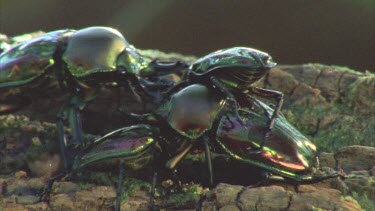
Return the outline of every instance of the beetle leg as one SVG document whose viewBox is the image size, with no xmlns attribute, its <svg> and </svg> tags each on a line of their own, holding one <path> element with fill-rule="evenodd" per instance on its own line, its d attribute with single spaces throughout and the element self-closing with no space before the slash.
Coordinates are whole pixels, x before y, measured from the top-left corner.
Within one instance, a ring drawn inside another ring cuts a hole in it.
<svg viewBox="0 0 375 211">
<path fill-rule="evenodd" d="M 150 210 L 159 210 L 155 208 L 155 202 L 154 204 L 155 196 L 156 185 L 158 174 L 158 170 L 162 167 L 162 163 L 165 163 L 161 160 L 164 160 L 164 155 L 160 153 L 156 152 L 154 152 L 153 156 L 154 158 L 152 166 L 153 174 L 152 181 L 152 185 L 150 193 L 150 197 L 149 206 Z M 159 139 L 158 137 L 157 139 Z"/>
<path fill-rule="evenodd" d="M 164 98 L 168 97 L 172 94 L 176 92 L 180 89 L 187 86 L 188 84 L 189 86 L 189 82 L 188 80 L 184 80 L 175 85 L 170 88 L 162 94 L 164 97 Z"/>
<path fill-rule="evenodd" d="M 280 112 L 283 102 L 283 93 L 278 91 L 265 89 L 260 88 L 256 87 L 249 87 L 251 88 L 247 91 L 250 93 L 257 95 L 261 97 L 269 98 L 273 98 L 277 100 L 277 103 L 273 113 L 270 120 L 269 121 L 267 126 L 269 130 L 271 130 L 274 124 L 275 119 L 277 118 Z"/>
<path fill-rule="evenodd" d="M 57 121 L 56 123 L 58 131 L 58 139 L 60 147 L 60 151 L 63 161 L 64 169 L 67 170 L 69 169 L 72 163 L 69 159 L 70 153 L 66 149 L 72 145 L 73 145 L 73 149 L 78 147 L 81 148 L 83 147 L 82 142 L 82 131 L 80 113 L 80 105 L 78 97 L 72 97 L 68 105 L 63 105 L 58 113 L 57 117 Z M 72 129 L 73 143 L 68 143 L 65 134 L 64 125 L 64 121 L 68 121 L 70 128 Z"/>
<path fill-rule="evenodd" d="M 116 194 L 116 200 L 115 211 L 120 211 L 121 200 L 122 192 L 122 187 L 124 176 L 125 167 L 124 166 L 124 162 L 122 161 L 120 161 L 119 168 L 119 175 Z"/>
<path fill-rule="evenodd" d="M 150 210 L 155 210 L 155 206 L 154 202 L 155 196 L 155 191 L 156 187 L 157 177 L 158 174 L 156 170 L 154 170 L 152 181 L 152 185 L 150 195 L 150 205 L 149 203 Z"/>
<path fill-rule="evenodd" d="M 311 184 L 323 181 L 329 179 L 338 177 L 342 178 L 346 178 L 347 177 L 343 172 L 339 172 L 335 171 L 336 172 L 331 173 L 321 176 L 301 176 L 297 178 L 293 179 L 281 177 L 282 176 L 271 175 L 268 179 L 268 181 L 273 182 L 280 182 L 294 184 Z"/>
<path fill-rule="evenodd" d="M 256 87 L 250 87 L 247 91 L 250 93 L 263 97 L 269 98 L 269 97 L 277 99 L 277 103 L 273 113 L 267 124 L 267 130 L 265 133 L 264 138 L 259 148 L 260 149 L 256 149 L 249 153 L 259 153 L 263 151 L 263 147 L 268 139 L 276 119 L 279 115 L 283 102 L 283 93 L 273 90 L 264 89 Z"/>
<path fill-rule="evenodd" d="M 230 102 L 229 103 L 233 109 L 233 112 L 234 110 L 236 116 L 242 125 L 246 124 L 245 123 L 245 122 L 240 116 L 238 112 L 239 105 L 234 96 L 231 92 L 229 92 L 227 88 L 226 88 L 213 76 L 210 77 L 210 78 L 212 82 L 220 91 L 226 95 L 226 99 Z"/>
<path fill-rule="evenodd" d="M 190 150 L 192 148 L 192 144 L 188 141 L 185 140 L 182 144 L 180 148 L 181 150 L 182 151 L 171 159 L 166 162 L 165 166 L 169 169 L 174 169 L 176 166 L 185 156 Z"/>
<path fill-rule="evenodd" d="M 56 122 L 58 133 L 58 137 L 60 152 L 63 162 L 64 170 L 68 170 L 70 165 L 68 161 L 67 149 L 67 145 L 65 133 L 64 129 L 63 118 L 64 120 L 63 113 L 61 110 L 57 116 L 57 122 Z"/>
<path fill-rule="evenodd" d="M 143 102 L 140 96 L 137 92 L 135 87 L 131 81 L 127 81 L 130 88 L 138 103 L 143 104 Z"/>
<path fill-rule="evenodd" d="M 65 172 L 61 172 L 63 173 L 60 173 L 49 179 L 48 183 L 47 184 L 44 188 L 43 191 L 40 196 L 40 201 L 45 202 L 49 202 L 49 199 L 53 184 L 55 181 L 60 179 L 64 177 L 65 175 L 66 177 L 66 173 Z"/>
<path fill-rule="evenodd" d="M 75 96 L 71 99 L 70 106 L 68 109 L 68 116 L 69 126 L 70 126 L 72 130 L 73 140 L 75 147 L 83 147 L 82 142 L 82 129 L 80 113 L 80 108 L 84 106 L 84 103 L 83 106 L 78 97 Z"/>
<path fill-rule="evenodd" d="M 205 157 L 207 162 L 209 174 L 209 179 L 210 185 L 212 188 L 213 184 L 213 171 L 212 164 L 211 153 L 208 145 L 208 141 L 209 141 L 207 137 L 204 137 L 203 144 L 204 142 L 205 150 Z"/>
<path fill-rule="evenodd" d="M 151 113 L 141 114 L 131 113 L 124 111 L 120 109 L 118 109 L 118 113 L 119 111 L 127 120 L 129 119 L 135 123 L 138 124 L 146 124 L 155 125 L 153 124 L 157 121 L 157 117 Z"/>
</svg>

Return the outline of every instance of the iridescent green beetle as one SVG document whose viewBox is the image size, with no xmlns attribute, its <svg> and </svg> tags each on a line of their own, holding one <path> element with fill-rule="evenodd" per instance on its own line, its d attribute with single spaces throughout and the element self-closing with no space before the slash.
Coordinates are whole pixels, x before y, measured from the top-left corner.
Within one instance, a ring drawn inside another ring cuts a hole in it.
<svg viewBox="0 0 375 211">
<path fill-rule="evenodd" d="M 119 129 L 97 140 L 77 157 L 73 170 L 78 171 L 89 165 L 106 160 L 118 160 L 120 164 L 120 171 L 119 184 L 121 184 L 125 165 L 131 169 L 138 169 L 154 163 L 162 164 L 168 169 L 174 169 L 187 153 L 203 143 L 205 147 L 206 157 L 211 183 L 213 182 L 213 174 L 210 154 L 212 150 L 216 153 L 226 153 L 231 158 L 262 169 L 276 175 L 269 178 L 279 181 L 293 181 L 297 183 L 307 183 L 318 182 L 325 179 L 341 176 L 338 172 L 323 174 L 315 174 L 311 172 L 317 161 L 317 150 L 314 144 L 303 135 L 282 116 L 275 120 L 274 127 L 269 136 L 269 141 L 264 143 L 263 151 L 257 154 L 251 153 L 254 148 L 258 148 L 263 143 L 264 133 L 267 129 L 269 120 L 274 110 L 260 101 L 250 97 L 252 106 L 241 107 L 238 113 L 244 122 L 242 123 L 230 107 L 226 99 L 218 97 L 214 90 L 199 84 L 189 86 L 174 94 L 153 114 L 146 116 L 150 125 L 144 124 L 136 125 Z M 156 173 L 154 173 L 153 187 L 155 187 Z M 154 156 L 158 154 L 164 154 L 164 159 L 159 159 L 163 156 Z M 121 185 L 117 193 L 121 194 Z M 119 204 L 120 197 L 118 194 L 117 199 Z M 220 152 L 214 150 L 221 148 Z"/>
<path fill-rule="evenodd" d="M 239 118 L 226 99 L 218 96 L 219 91 L 200 84 L 193 84 L 172 95 L 170 99 L 163 104 L 155 113 L 163 119 L 176 132 L 172 136 L 176 138 L 168 137 L 168 143 L 180 143 L 173 158 L 167 163 L 168 168 L 174 168 L 177 164 L 190 150 L 196 143 L 203 143 L 206 149 L 206 154 L 209 165 L 210 179 L 212 183 L 212 167 L 209 156 L 209 144 L 217 144 L 223 148 L 228 154 L 234 158 L 259 167 L 276 174 L 298 181 L 306 181 L 313 178 L 301 176 L 299 174 L 305 172 L 312 167 L 316 159 L 316 147 L 303 135 L 298 130 L 288 123 L 286 119 L 281 116 L 275 120 L 273 129 L 269 132 L 268 127 L 269 121 L 272 117 L 274 110 L 258 100 L 246 94 L 237 93 L 237 97 L 241 99 L 238 112 Z M 263 144 L 263 150 L 258 153 L 251 153 L 258 148 Z M 264 133 L 268 133 L 268 141 L 264 142 Z M 182 144 L 185 142 L 189 144 Z"/>
<path fill-rule="evenodd" d="M 244 93 L 237 93 L 236 97 L 242 99 L 239 103 L 240 107 L 238 111 L 239 119 L 226 98 L 220 97 L 219 90 L 212 89 L 202 84 L 193 84 L 175 93 L 151 114 L 138 116 L 138 121 L 152 124 L 159 128 L 164 145 L 175 150 L 167 152 L 172 156 L 165 165 L 172 170 L 195 145 L 203 144 L 206 150 L 211 182 L 213 181 L 209 145 L 218 145 L 233 158 L 259 167 L 286 178 L 301 182 L 314 181 L 319 179 L 302 175 L 310 170 L 317 159 L 316 146 L 281 116 L 275 120 L 273 129 L 269 132 L 268 127 L 269 121 L 272 117 L 274 110 L 262 102 Z M 258 148 L 263 144 L 263 150 L 258 153 L 251 153 Z M 267 131 L 269 141 L 264 142 L 264 135 Z"/>
<path fill-rule="evenodd" d="M 269 54 L 255 49 L 244 47 L 234 47 L 231 48 L 215 51 L 199 59 L 190 66 L 186 73 L 183 81 L 168 91 L 168 95 L 181 87 L 185 87 L 189 84 L 193 84 L 198 83 L 205 84 L 218 89 L 225 94 L 226 98 L 229 100 L 235 112 L 238 108 L 238 100 L 234 96 L 236 92 L 244 92 L 257 95 L 261 97 L 272 98 L 276 99 L 277 101 L 274 112 L 268 123 L 268 129 L 270 132 L 279 113 L 283 102 L 283 94 L 277 91 L 259 88 L 254 86 L 254 84 L 265 76 L 270 69 L 276 65 Z M 253 149 L 257 153 L 261 152 L 263 144 L 262 144 L 259 149 Z M 268 134 L 265 134 L 265 137 L 264 141 L 266 141 Z"/>
<path fill-rule="evenodd" d="M 50 32 L 15 46 L 0 54 L 0 114 L 10 112 L 26 105 L 41 93 L 52 93 L 52 95 L 68 95 L 69 100 L 61 109 L 58 115 L 59 140 L 62 148 L 66 147 L 63 122 L 67 120 L 72 128 L 74 145 L 82 146 L 81 135 L 81 124 L 79 112 L 88 102 L 94 98 L 103 85 L 116 86 L 128 86 L 133 90 L 143 91 L 147 94 L 152 94 L 152 90 L 148 91 L 148 86 L 159 85 L 154 83 L 143 83 L 139 78 L 156 77 L 181 71 L 188 66 L 180 62 L 165 64 L 154 61 L 150 61 L 139 54 L 134 47 L 127 42 L 120 32 L 115 29 L 107 27 L 89 27 L 77 31 L 68 29 Z M 62 152 L 65 168 L 69 165 L 66 158 L 66 152 Z"/>
</svg>

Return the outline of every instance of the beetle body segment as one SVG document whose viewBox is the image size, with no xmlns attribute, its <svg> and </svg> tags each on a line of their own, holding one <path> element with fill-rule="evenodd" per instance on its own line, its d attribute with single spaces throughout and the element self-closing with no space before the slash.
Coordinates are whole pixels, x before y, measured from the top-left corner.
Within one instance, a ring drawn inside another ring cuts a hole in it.
<svg viewBox="0 0 375 211">
<path fill-rule="evenodd" d="M 269 139 L 263 147 L 263 151 L 259 154 L 248 153 L 261 144 L 266 130 L 268 120 L 273 111 L 270 107 L 259 101 L 254 102 L 255 110 L 241 110 L 240 115 L 245 121 L 245 125 L 241 124 L 233 113 L 226 113 L 229 118 L 223 117 L 220 119 L 218 129 L 216 133 L 216 139 L 221 146 L 233 157 L 244 162 L 249 163 L 285 177 L 293 178 L 298 180 L 300 174 L 309 170 L 313 165 L 316 160 L 316 147 L 310 141 L 295 128 L 286 121 L 285 117 L 280 117 L 275 120 L 275 124 L 272 130 L 269 134 Z M 266 109 L 267 117 L 262 111 Z"/>
<path fill-rule="evenodd" d="M 60 38 L 71 33 L 71 30 L 59 30 L 42 35 L 29 41 L 14 47 L 0 54 L 0 89 L 4 88 L 20 86 L 30 83 L 37 78 L 47 73 L 46 70 L 54 64 L 53 55 L 55 52 Z"/>
<path fill-rule="evenodd" d="M 199 59 L 191 65 L 186 76 L 190 80 L 198 80 L 194 78 L 214 76 L 221 82 L 229 87 L 243 89 L 248 87 L 263 77 L 272 66 L 273 68 L 276 64 L 268 54 L 251 48 L 241 47 L 235 47 L 227 49 L 221 50 L 209 54 Z"/>
<path fill-rule="evenodd" d="M 137 125 L 123 128 L 114 131 L 98 139 L 88 148 L 84 150 L 84 154 L 80 159 L 80 164 L 75 168 L 81 168 L 92 163 L 95 163 L 103 160 L 114 159 L 119 159 L 125 161 L 126 164 L 135 170 L 144 167 L 152 159 L 153 155 L 153 150 L 155 150 L 155 142 L 153 133 L 150 127 L 146 125 Z"/>
<path fill-rule="evenodd" d="M 223 107 L 224 101 L 205 86 L 198 84 L 194 84 L 183 89 L 177 93 L 171 96 L 170 100 L 163 106 L 164 110 L 157 111 L 163 115 L 164 115 L 169 125 L 176 131 L 182 135 L 191 139 L 196 139 L 202 135 L 205 132 L 211 129 L 214 121 L 216 117 Z"/>
<path fill-rule="evenodd" d="M 69 37 L 67 46 L 62 58 L 66 64 L 71 74 L 75 77 L 80 77 L 98 72 L 112 72 L 116 70 L 118 56 L 125 50 L 135 51 L 125 39 L 120 32 L 112 28 L 106 27 L 91 27 L 83 29 L 77 31 Z M 127 63 L 137 63 L 138 58 L 131 59 L 129 57 Z M 136 70 L 133 68 L 129 69 L 132 73 L 136 74 L 139 69 Z"/>
</svg>

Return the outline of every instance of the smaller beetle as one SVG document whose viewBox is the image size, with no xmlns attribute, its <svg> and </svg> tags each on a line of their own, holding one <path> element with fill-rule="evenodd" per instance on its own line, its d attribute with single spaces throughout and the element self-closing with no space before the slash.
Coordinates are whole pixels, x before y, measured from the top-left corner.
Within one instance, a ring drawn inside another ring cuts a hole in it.
<svg viewBox="0 0 375 211">
<path fill-rule="evenodd" d="M 265 76 L 270 69 L 276 65 L 271 56 L 264 52 L 255 49 L 244 47 L 235 47 L 221 50 L 209 54 L 199 59 L 190 66 L 186 73 L 183 81 L 172 88 L 167 92 L 167 96 L 179 89 L 189 84 L 199 83 L 206 84 L 217 88 L 223 93 L 224 93 L 236 112 L 238 109 L 238 99 L 233 95 L 237 92 L 244 92 L 257 95 L 261 97 L 272 98 L 276 99 L 277 103 L 274 111 L 268 123 L 268 131 L 271 131 L 275 120 L 279 114 L 283 101 L 283 94 L 277 91 L 259 88 L 254 86 L 254 84 Z M 259 149 L 254 149 L 254 153 L 261 153 L 264 143 L 260 145 Z M 264 141 L 267 141 L 268 132 L 266 132 Z"/>
</svg>

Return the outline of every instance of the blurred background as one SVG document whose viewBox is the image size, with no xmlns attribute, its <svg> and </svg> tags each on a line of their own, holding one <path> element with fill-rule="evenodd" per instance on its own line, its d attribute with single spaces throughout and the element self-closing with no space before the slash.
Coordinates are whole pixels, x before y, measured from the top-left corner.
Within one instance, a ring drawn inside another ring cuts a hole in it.
<svg viewBox="0 0 375 211">
<path fill-rule="evenodd" d="M 177 52 L 191 55 L 202 56 L 218 49 L 236 46 L 247 46 L 259 49 L 269 53 L 280 64 L 298 64 L 312 62 L 343 66 L 362 71 L 369 70 L 375 73 L 375 0 L 331 0 L 327 1 L 305 0 L 290 0 L 286 1 L 260 0 L 206 0 L 202 1 L 180 0 L 71 0 L 0 0 L 0 33 L 12 36 L 39 30 L 48 31 L 66 28 L 76 29 L 96 25 L 110 26 L 119 29 L 130 43 L 140 49 L 157 49 L 167 52 Z"/>
</svg>

